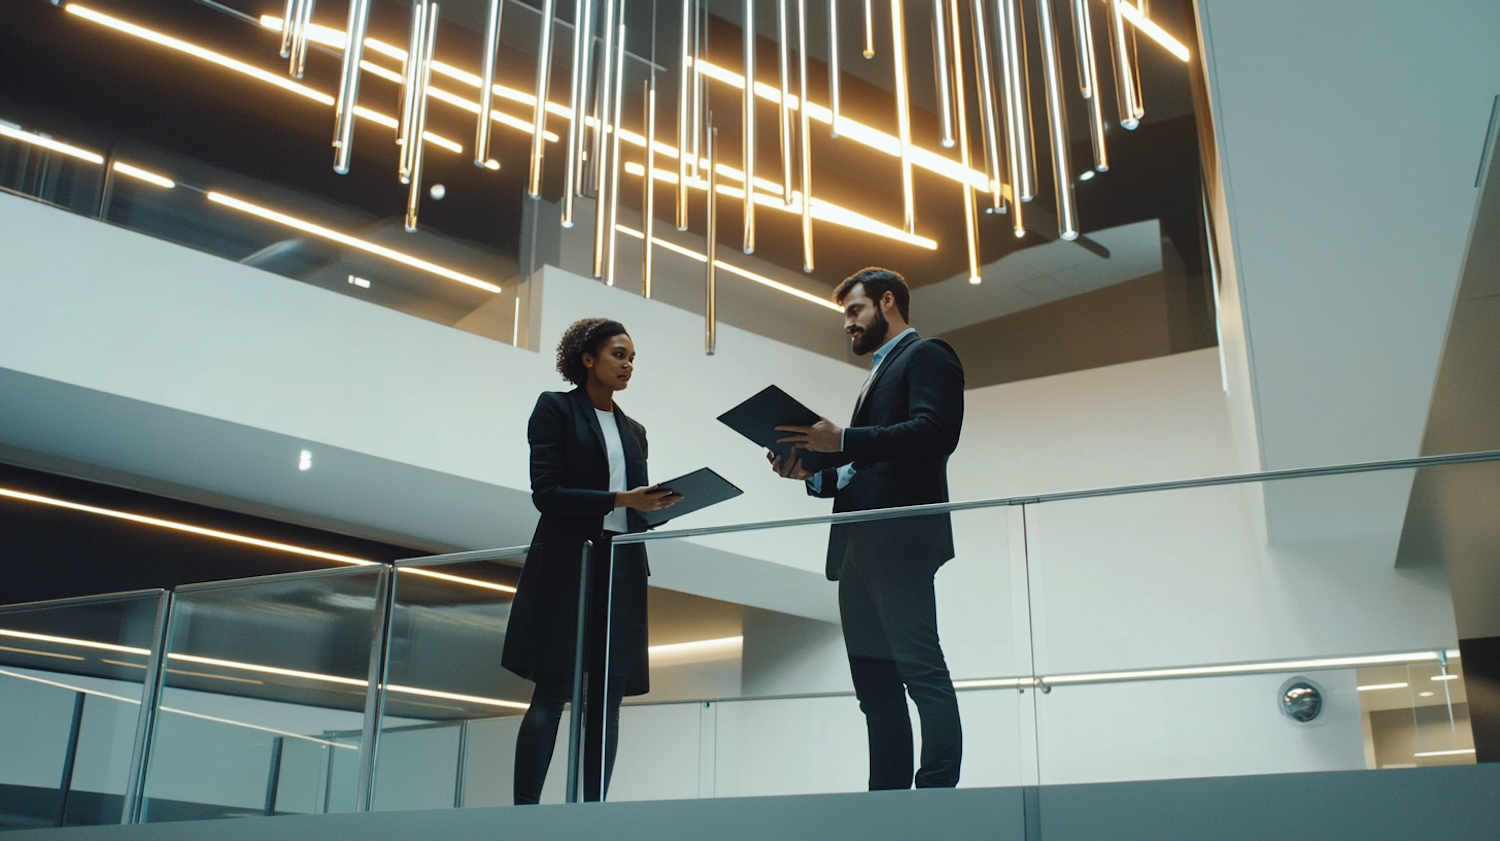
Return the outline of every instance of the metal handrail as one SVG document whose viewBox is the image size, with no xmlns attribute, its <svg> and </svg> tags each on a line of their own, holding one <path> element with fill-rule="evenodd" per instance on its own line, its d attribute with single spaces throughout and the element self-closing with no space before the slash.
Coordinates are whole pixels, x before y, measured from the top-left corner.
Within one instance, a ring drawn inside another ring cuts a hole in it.
<svg viewBox="0 0 1500 841">
<path fill-rule="evenodd" d="M 160 588 L 148 588 L 138 590 L 115 592 L 102 594 L 18 603 L 0 606 L 0 614 L 4 614 L 51 609 L 59 609 L 101 603 L 158 597 L 164 590 Z"/>
<path fill-rule="evenodd" d="M 1060 492 L 1046 494 L 930 504 L 765 521 L 752 523 L 635 534 L 620 534 L 612 542 L 619 545 L 767 529 L 814 525 L 859 523 L 991 508 L 1238 484 L 1408 469 L 1456 464 L 1500 461 L 1500 449 L 1473 452 L 1318 467 L 1289 469 Z"/>
</svg>

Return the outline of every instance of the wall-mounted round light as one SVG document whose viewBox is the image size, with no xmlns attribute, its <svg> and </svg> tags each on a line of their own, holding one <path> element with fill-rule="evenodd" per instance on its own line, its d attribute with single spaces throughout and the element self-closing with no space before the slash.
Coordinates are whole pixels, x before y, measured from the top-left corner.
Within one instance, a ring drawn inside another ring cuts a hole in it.
<svg viewBox="0 0 1500 841">
<path fill-rule="evenodd" d="M 1324 708 L 1324 693 L 1321 687 L 1306 678 L 1293 678 L 1282 685 L 1279 694 L 1279 706 L 1284 715 L 1300 723 L 1308 723 L 1318 718 Z"/>
</svg>

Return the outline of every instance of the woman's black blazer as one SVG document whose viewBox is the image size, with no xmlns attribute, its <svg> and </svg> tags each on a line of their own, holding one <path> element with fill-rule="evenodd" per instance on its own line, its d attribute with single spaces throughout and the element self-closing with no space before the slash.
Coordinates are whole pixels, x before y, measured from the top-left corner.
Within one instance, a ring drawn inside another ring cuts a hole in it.
<svg viewBox="0 0 1500 841">
<path fill-rule="evenodd" d="M 575 653 L 582 549 L 586 540 L 601 538 L 603 518 L 614 509 L 614 492 L 609 490 L 609 467 L 602 427 L 587 393 L 581 387 L 570 392 L 542 392 L 528 423 L 532 500 L 541 514 L 511 608 L 502 660 L 503 667 L 529 680 L 542 671 L 572 674 Z M 616 552 L 613 588 L 611 674 L 627 696 L 649 692 L 647 637 L 647 563 L 644 545 L 621 545 Z M 614 414 L 625 456 L 628 489 L 648 485 L 646 431 L 615 406 Z M 638 512 L 627 508 L 629 532 L 645 531 L 646 526 Z"/>
</svg>

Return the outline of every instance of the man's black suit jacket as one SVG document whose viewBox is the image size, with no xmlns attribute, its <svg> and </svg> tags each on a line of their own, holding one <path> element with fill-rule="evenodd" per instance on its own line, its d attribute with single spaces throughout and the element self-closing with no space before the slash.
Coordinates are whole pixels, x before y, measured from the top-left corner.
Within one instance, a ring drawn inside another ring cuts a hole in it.
<svg viewBox="0 0 1500 841">
<path fill-rule="evenodd" d="M 857 471 L 846 488 L 837 489 L 837 469 L 822 470 L 818 496 L 834 498 L 834 513 L 949 501 L 945 464 L 958 445 L 962 425 L 964 376 L 961 362 L 952 347 L 941 339 L 921 339 L 912 333 L 900 341 L 882 361 L 843 435 L 843 451 Z M 861 564 L 929 564 L 934 570 L 954 555 L 951 518 L 946 514 L 831 526 L 826 571 L 829 580 L 838 580 L 846 555 L 856 557 Z"/>
</svg>

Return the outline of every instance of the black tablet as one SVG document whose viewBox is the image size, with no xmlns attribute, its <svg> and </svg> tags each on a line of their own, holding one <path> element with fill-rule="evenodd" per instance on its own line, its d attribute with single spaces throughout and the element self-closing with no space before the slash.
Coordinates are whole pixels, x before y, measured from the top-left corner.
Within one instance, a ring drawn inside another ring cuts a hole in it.
<svg viewBox="0 0 1500 841">
<path fill-rule="evenodd" d="M 673 479 L 657 483 L 659 487 L 671 490 L 682 496 L 682 500 L 664 509 L 653 512 L 640 512 L 649 526 L 658 526 L 668 521 L 741 495 L 743 491 L 709 468 L 703 468 Z"/>
<path fill-rule="evenodd" d="M 775 385 L 771 385 L 718 417 L 720 421 L 753 442 L 779 455 L 785 460 L 790 457 L 793 445 L 777 442 L 778 438 L 786 437 L 789 433 L 776 431 L 776 426 L 809 426 L 818 421 L 820 415 L 802 404 Z M 804 468 L 817 471 L 847 463 L 851 460 L 841 453 L 820 453 L 797 451 Z"/>
</svg>

